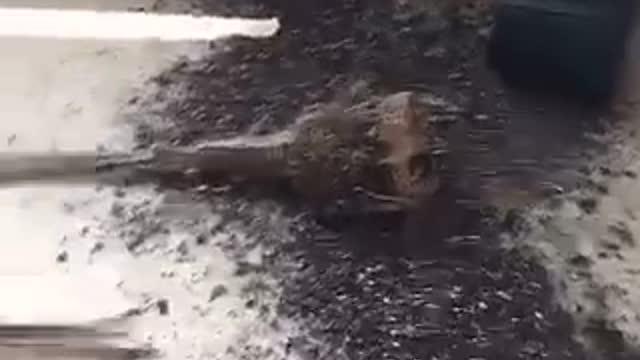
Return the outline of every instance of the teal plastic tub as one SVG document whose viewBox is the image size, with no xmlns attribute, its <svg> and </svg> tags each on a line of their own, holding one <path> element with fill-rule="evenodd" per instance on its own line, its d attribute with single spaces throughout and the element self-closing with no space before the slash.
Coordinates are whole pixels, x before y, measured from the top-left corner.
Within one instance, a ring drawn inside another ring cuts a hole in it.
<svg viewBox="0 0 640 360">
<path fill-rule="evenodd" d="M 508 84 L 525 89 L 572 96 L 593 103 L 607 102 L 614 92 L 624 54 L 626 40 L 630 32 L 635 7 L 633 0 L 506 0 L 496 5 L 495 24 L 489 43 L 487 52 L 489 65 L 498 72 Z"/>
</svg>

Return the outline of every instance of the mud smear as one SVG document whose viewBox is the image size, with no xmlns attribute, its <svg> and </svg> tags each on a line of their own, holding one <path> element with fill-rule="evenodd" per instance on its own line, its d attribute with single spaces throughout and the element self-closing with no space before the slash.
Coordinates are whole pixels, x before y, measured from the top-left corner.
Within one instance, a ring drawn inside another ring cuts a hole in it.
<svg viewBox="0 0 640 360">
<path fill-rule="evenodd" d="M 200 1 L 204 10 L 237 15 L 279 16 L 282 28 L 276 37 L 258 40 L 238 38 L 212 45 L 216 54 L 204 62 L 184 63 L 155 80 L 170 89 L 175 83 L 185 86 L 186 99 L 174 102 L 162 115 L 174 124 L 164 130 L 141 126 L 137 135 L 142 147 L 161 142 L 181 145 L 247 132 L 258 134 L 281 128 L 296 117 L 306 105 L 338 99 L 357 83 L 364 83 L 369 94 L 380 94 L 411 89 L 433 95 L 436 123 L 452 151 L 441 160 L 446 185 L 424 208 L 406 219 L 366 219 L 362 221 L 325 222 L 299 215 L 307 209 L 289 200 L 288 210 L 299 219 L 293 229 L 299 236 L 296 242 L 284 244 L 270 263 L 285 285 L 279 313 L 287 317 L 301 319 L 309 325 L 299 338 L 290 338 L 290 350 L 308 359 L 398 359 L 435 358 L 439 359 L 516 357 L 522 359 L 582 359 L 587 356 L 573 338 L 572 320 L 556 305 L 546 271 L 534 261 L 500 246 L 500 233 L 520 230 L 516 209 L 577 186 L 584 178 L 580 170 L 601 148 L 591 134 L 601 132 L 609 125 L 600 121 L 601 111 L 565 101 L 537 98 L 505 88 L 484 65 L 485 11 L 480 8 L 470 13 L 440 7 L 404 8 L 387 1 L 274 1 L 225 3 Z M 241 209 L 234 216 L 257 220 Z M 244 192 L 239 192 L 236 196 L 251 198 Z"/>
</svg>

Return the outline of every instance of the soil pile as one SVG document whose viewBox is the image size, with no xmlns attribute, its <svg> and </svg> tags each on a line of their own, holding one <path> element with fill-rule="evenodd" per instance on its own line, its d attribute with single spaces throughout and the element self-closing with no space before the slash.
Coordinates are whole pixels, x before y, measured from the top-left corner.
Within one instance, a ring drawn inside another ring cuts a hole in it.
<svg viewBox="0 0 640 360">
<path fill-rule="evenodd" d="M 413 89 L 429 93 L 440 110 L 433 119 L 452 149 L 443 173 L 450 175 L 432 202 L 401 223 L 388 218 L 319 226 L 312 220 L 299 222 L 299 241 L 282 246 L 272 267 L 282 278 L 285 289 L 280 309 L 281 314 L 306 320 L 310 335 L 290 340 L 291 350 L 313 359 L 414 359 L 507 358 L 530 359 L 584 359 L 584 350 L 573 340 L 571 320 L 555 305 L 546 272 L 534 262 L 499 246 L 499 233 L 518 224 L 515 212 L 505 218 L 496 215 L 511 206 L 520 206 L 560 188 L 577 184 L 580 165 L 589 158 L 584 146 L 592 144 L 584 132 L 599 130 L 597 111 L 546 99 L 526 97 L 503 87 L 483 65 L 488 16 L 482 7 L 408 9 L 388 1 L 273 1 L 221 3 L 217 1 L 201 1 L 205 11 L 219 11 L 235 15 L 279 16 L 282 27 L 277 37 L 260 40 L 238 39 L 212 44 L 215 54 L 205 62 L 180 66 L 156 80 L 164 84 L 181 83 L 187 87 L 187 98 L 171 104 L 168 115 L 176 125 L 162 133 L 141 127 L 138 135 L 144 146 L 164 137 L 178 145 L 245 132 L 259 134 L 282 128 L 305 108 L 318 102 L 339 100 L 356 84 L 364 83 L 369 96 Z M 314 338 L 326 342 L 329 346 L 314 345 Z"/>
</svg>

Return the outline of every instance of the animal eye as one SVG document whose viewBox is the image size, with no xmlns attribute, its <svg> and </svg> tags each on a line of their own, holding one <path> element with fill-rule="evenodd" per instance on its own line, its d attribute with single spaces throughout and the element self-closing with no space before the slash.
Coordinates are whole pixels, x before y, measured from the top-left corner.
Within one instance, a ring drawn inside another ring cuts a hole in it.
<svg viewBox="0 0 640 360">
<path fill-rule="evenodd" d="M 412 156 L 409 163 L 409 168 L 412 173 L 419 171 L 428 172 L 432 170 L 432 160 L 430 154 L 417 154 Z"/>
</svg>

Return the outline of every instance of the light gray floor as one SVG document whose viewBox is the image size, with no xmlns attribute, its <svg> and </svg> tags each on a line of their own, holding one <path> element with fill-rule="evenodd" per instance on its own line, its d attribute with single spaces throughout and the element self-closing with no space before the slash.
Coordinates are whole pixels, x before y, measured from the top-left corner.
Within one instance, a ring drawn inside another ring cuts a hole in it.
<svg viewBox="0 0 640 360">
<path fill-rule="evenodd" d="M 0 318 L 5 322 L 80 322 L 110 316 L 144 303 L 146 298 L 164 297 L 172 299 L 170 316 L 160 318 L 154 314 L 140 318 L 130 326 L 132 340 L 149 342 L 167 353 L 167 359 L 215 359 L 242 336 L 252 335 L 265 342 L 269 335 L 255 314 L 244 309 L 244 300 L 237 295 L 243 283 L 231 277 L 232 265 L 217 249 L 195 254 L 195 261 L 185 264 L 176 263 L 172 249 L 181 241 L 195 237 L 190 231 L 199 230 L 184 225 L 184 219 L 176 219 L 170 237 L 155 240 L 161 247 L 142 258 L 134 258 L 125 250 L 117 221 L 110 218 L 110 208 L 117 202 L 126 209 L 134 205 L 141 211 L 155 212 L 164 195 L 145 188 L 131 190 L 124 198 L 116 199 L 109 189 L 98 192 L 93 184 L 70 186 L 26 186 L 0 189 L 0 290 Z M 124 106 L 133 95 L 145 95 L 144 80 L 168 67 L 180 56 L 200 56 L 209 48 L 206 42 L 163 42 L 152 40 L 92 40 L 10 37 L 0 36 L 1 55 L 0 63 L 0 151 L 94 150 L 98 143 L 106 143 L 113 147 L 127 148 L 131 141 L 131 132 L 120 124 L 126 115 L 135 116 L 136 110 Z M 19 6 L 58 9 L 77 8 L 107 10 L 122 10 L 132 6 L 153 6 L 152 0 L 27 0 L 13 1 L 1 0 L 0 8 Z M 170 210 L 185 215 L 179 206 L 188 206 L 189 216 L 202 218 L 203 227 L 218 219 L 206 209 L 193 204 L 181 205 L 179 200 Z M 207 301 L 212 288 L 221 284 L 229 288 L 229 294 L 212 307 Z M 8 349 L 0 348 L 2 359 L 32 359 L 35 355 L 7 353 Z M 56 257 L 62 248 L 69 253 L 69 264 L 56 265 Z M 252 24 L 234 30 L 250 35 L 259 35 Z M 97 242 L 105 243 L 105 251 L 92 257 L 90 252 Z M 158 9 L 166 11 L 180 8 L 165 0 Z M 112 32 L 126 35 L 128 30 L 113 23 Z M 218 37 L 229 33 L 229 27 L 223 22 Z M 226 315 L 231 312 L 238 314 L 232 318 Z"/>
</svg>

